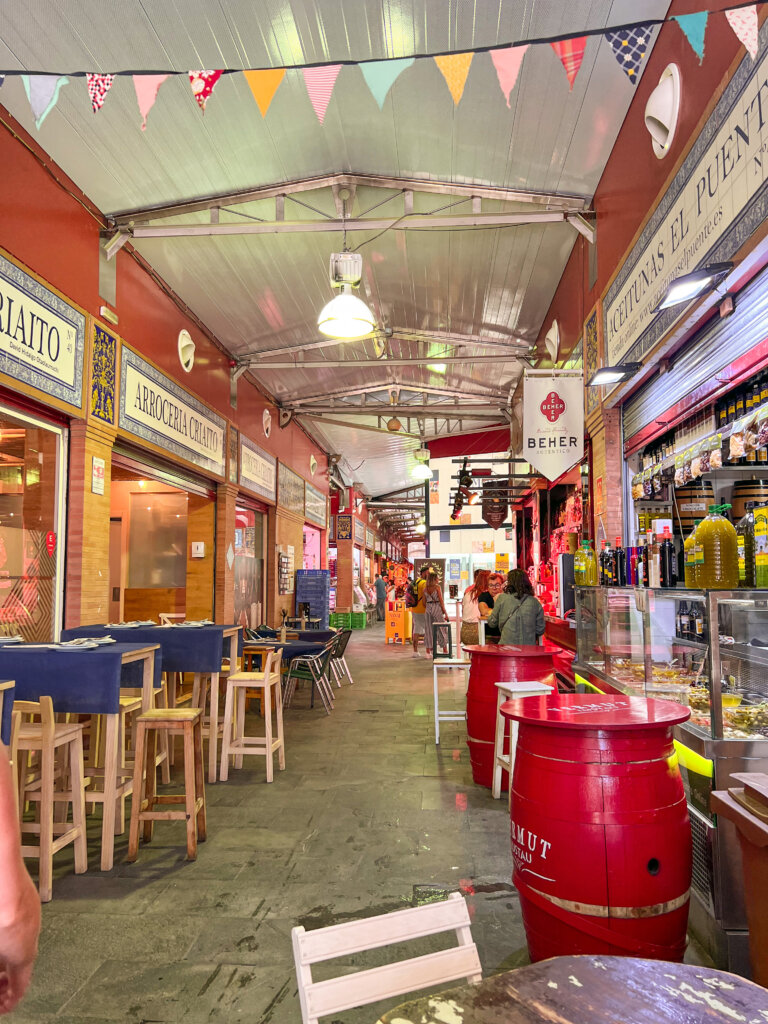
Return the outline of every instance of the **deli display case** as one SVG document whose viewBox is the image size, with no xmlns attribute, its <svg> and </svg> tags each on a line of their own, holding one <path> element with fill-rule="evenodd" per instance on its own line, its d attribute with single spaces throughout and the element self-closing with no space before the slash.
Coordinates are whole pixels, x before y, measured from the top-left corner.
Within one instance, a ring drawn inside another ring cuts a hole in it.
<svg viewBox="0 0 768 1024">
<path fill-rule="evenodd" d="M 732 823 L 717 819 L 708 806 L 712 789 L 727 789 L 735 772 L 768 772 L 768 590 L 689 590 L 680 588 L 652 589 L 632 587 L 576 587 L 576 654 L 574 669 L 577 687 L 599 693 L 620 693 L 673 700 L 691 708 L 691 719 L 675 729 L 675 744 L 686 789 L 692 829 L 694 857 L 689 928 L 718 966 L 749 977 L 749 951 L 739 841 Z"/>
</svg>

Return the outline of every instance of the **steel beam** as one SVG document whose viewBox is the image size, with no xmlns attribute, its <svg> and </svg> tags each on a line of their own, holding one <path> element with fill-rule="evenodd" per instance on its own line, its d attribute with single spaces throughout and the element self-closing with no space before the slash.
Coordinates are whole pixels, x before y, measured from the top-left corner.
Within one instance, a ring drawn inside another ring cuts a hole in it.
<svg viewBox="0 0 768 1024">
<path fill-rule="evenodd" d="M 313 407 L 310 412 L 314 416 L 328 414 L 333 416 L 342 415 L 352 415 L 372 417 L 380 416 L 390 418 L 394 415 L 408 415 L 443 419 L 447 417 L 469 419 L 476 415 L 484 417 L 493 416 L 505 417 L 506 409 L 488 403 L 473 405 L 469 402 L 465 405 L 445 405 L 441 408 L 439 403 L 432 405 L 383 405 L 353 406 L 349 404 L 341 403 L 337 405 L 326 405 Z M 295 409 L 297 414 L 306 416 L 310 410 Z M 286 408 L 293 408 L 290 403 L 286 403 Z"/>
<path fill-rule="evenodd" d="M 359 387 L 342 388 L 337 390 L 283 400 L 299 411 L 299 407 L 303 407 L 315 402 L 325 403 L 330 399 L 360 395 L 369 395 L 373 393 L 390 390 L 396 387 L 402 392 L 424 393 L 430 395 L 487 399 L 497 398 L 503 402 L 507 400 L 507 393 L 497 389 L 489 388 L 484 391 L 473 392 L 460 388 L 441 388 L 414 384 L 410 385 L 394 381 L 385 381 L 380 383 Z"/>
<path fill-rule="evenodd" d="M 401 431 L 393 432 L 386 429 L 386 427 L 376 427 L 364 424 L 353 424 L 348 421 L 339 420 L 324 416 L 314 415 L 308 410 L 297 409 L 294 414 L 303 419 L 316 421 L 318 423 L 330 425 L 341 426 L 347 429 L 352 427 L 356 430 L 363 430 L 388 435 L 392 437 L 419 439 L 419 435 Z"/>
<path fill-rule="evenodd" d="M 267 358 L 274 356 L 282 356 L 298 352 L 322 349 L 344 345 L 348 350 L 350 345 L 373 342 L 376 338 L 419 344 L 436 344 L 443 343 L 461 347 L 483 347 L 508 352 L 528 352 L 534 343 L 520 335 L 509 333 L 512 340 L 508 343 L 497 339 L 490 339 L 477 335 L 464 335 L 438 331 L 431 332 L 411 331 L 404 329 L 392 329 L 392 333 L 376 332 L 358 342 L 339 339 L 327 339 L 305 343 L 296 344 L 254 352 L 252 356 L 244 356 L 244 360 Z M 257 346 L 263 339 L 258 338 L 251 340 L 250 345 Z M 432 357 L 429 362 L 438 362 L 443 361 L 438 357 Z"/>
<path fill-rule="evenodd" d="M 457 364 L 498 364 L 502 362 L 518 362 L 520 353 L 510 352 L 505 355 L 500 353 L 493 356 L 420 356 L 413 358 L 400 358 L 297 361 L 284 360 L 274 361 L 250 358 L 237 363 L 250 369 L 261 371 L 272 369 L 310 369 L 333 368 L 378 368 L 395 366 L 426 365 L 434 363 Z"/>
</svg>

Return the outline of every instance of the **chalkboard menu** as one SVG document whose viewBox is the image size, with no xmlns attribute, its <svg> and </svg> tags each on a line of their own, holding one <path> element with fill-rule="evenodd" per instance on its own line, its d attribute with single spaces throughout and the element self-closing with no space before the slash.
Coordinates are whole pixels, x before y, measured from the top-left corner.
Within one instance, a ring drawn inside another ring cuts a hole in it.
<svg viewBox="0 0 768 1024">
<path fill-rule="evenodd" d="M 304 519 L 305 483 L 304 479 L 280 462 L 278 466 L 278 504 L 287 510 Z"/>
<path fill-rule="evenodd" d="M 300 603 L 308 602 L 310 607 L 310 618 L 320 618 L 320 629 L 327 630 L 329 621 L 330 570 L 299 570 L 296 574 L 296 602 L 297 608 Z"/>
</svg>

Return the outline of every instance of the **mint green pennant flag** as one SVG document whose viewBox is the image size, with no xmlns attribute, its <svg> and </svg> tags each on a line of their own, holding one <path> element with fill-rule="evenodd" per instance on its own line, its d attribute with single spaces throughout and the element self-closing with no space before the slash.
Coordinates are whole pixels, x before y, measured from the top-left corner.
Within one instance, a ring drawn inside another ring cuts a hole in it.
<svg viewBox="0 0 768 1024">
<path fill-rule="evenodd" d="M 61 87 L 69 82 L 67 76 L 43 75 L 22 75 L 23 84 L 35 119 L 36 128 L 39 130 L 46 117 L 56 104 Z"/>
<path fill-rule="evenodd" d="M 672 16 L 677 21 L 701 63 L 704 56 L 704 41 L 708 15 L 708 11 L 702 11 L 691 14 Z"/>
<path fill-rule="evenodd" d="M 414 58 L 403 58 L 360 63 L 360 67 L 364 78 L 371 92 L 381 109 L 392 86 L 401 73 L 414 63 Z"/>
</svg>

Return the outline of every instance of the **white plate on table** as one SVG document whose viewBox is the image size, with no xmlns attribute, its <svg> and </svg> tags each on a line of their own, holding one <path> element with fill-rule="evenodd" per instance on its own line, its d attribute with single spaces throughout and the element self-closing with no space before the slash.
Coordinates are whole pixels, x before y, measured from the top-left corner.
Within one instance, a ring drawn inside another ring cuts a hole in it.
<svg viewBox="0 0 768 1024">
<path fill-rule="evenodd" d="M 202 628 L 207 623 L 199 622 L 181 622 L 177 623 L 173 623 L 171 628 Z"/>
<path fill-rule="evenodd" d="M 65 643 L 55 646 L 56 650 L 63 652 L 80 651 L 97 649 L 100 645 L 92 641 L 87 643 L 82 643 L 73 645 Z"/>
<path fill-rule="evenodd" d="M 8 645 L 22 643 L 24 642 L 24 638 L 19 635 L 18 636 L 6 637 L 0 637 L 0 644 L 7 646 Z"/>
</svg>

